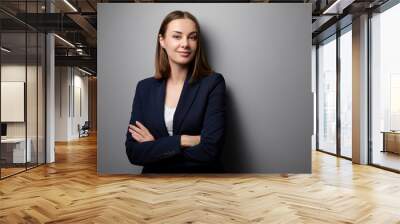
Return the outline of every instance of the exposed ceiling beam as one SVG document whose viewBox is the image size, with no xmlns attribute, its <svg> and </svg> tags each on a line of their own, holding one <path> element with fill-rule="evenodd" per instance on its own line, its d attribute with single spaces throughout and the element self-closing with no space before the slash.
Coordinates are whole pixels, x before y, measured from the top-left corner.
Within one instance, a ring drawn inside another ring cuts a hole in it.
<svg viewBox="0 0 400 224">
<path fill-rule="evenodd" d="M 93 11 L 97 12 L 96 7 L 97 6 L 95 6 L 88 0 L 86 0 L 86 2 L 93 10 Z"/>
<path fill-rule="evenodd" d="M 312 23 L 312 32 L 316 32 L 316 31 L 320 30 L 321 27 L 335 16 L 320 16 L 316 21 Z"/>
<path fill-rule="evenodd" d="M 96 28 L 93 27 L 82 15 L 73 13 L 75 14 L 67 14 L 67 16 L 83 29 L 91 38 L 96 38 L 97 34 L 96 33 Z"/>
<path fill-rule="evenodd" d="M 88 56 L 55 56 L 55 65 L 58 66 L 80 66 L 87 67 L 94 71 L 96 71 L 97 62 L 96 58 Z"/>
</svg>

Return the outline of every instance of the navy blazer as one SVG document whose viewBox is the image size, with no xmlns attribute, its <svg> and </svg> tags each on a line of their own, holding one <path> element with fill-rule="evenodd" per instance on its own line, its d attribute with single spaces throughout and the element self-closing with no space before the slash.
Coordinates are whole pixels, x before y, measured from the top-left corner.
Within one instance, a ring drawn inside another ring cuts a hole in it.
<svg viewBox="0 0 400 224">
<path fill-rule="evenodd" d="M 147 78 L 142 80 L 137 84 L 131 112 L 130 124 L 135 124 L 135 120 L 141 122 L 152 134 L 155 140 L 141 143 L 132 138 L 131 133 L 127 131 L 125 144 L 127 156 L 132 164 L 143 166 L 142 173 L 202 173 L 221 172 L 220 156 L 225 140 L 225 81 L 222 75 L 218 73 L 214 73 L 191 84 L 189 83 L 190 75 L 187 75 L 173 118 L 173 136 L 169 135 L 165 124 L 164 115 L 166 80 L 162 79 L 158 80 L 153 77 Z M 200 135 L 200 143 L 192 147 L 181 148 L 180 143 L 180 135 Z"/>
</svg>

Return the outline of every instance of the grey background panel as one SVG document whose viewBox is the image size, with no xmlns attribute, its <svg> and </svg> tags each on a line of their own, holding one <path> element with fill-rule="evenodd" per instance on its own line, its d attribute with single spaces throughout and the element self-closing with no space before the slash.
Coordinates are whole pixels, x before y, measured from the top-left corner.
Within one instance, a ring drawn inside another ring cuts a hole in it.
<svg viewBox="0 0 400 224">
<path fill-rule="evenodd" d="M 169 4 L 146 3 L 126 4 L 104 3 L 98 5 L 98 165 L 98 173 L 141 173 L 141 167 L 130 164 L 125 153 L 125 136 L 130 116 L 132 102 L 137 81 L 154 75 L 154 62 L 157 33 L 162 20 L 172 10 L 187 10 L 197 17 L 200 23 L 209 61 L 214 70 L 224 75 L 227 87 L 227 108 L 228 124 L 226 143 L 223 153 L 223 163 L 229 172 L 260 173 L 311 173 L 311 139 L 313 124 L 311 82 L 311 4 L 219 3 L 179 3 Z"/>
</svg>

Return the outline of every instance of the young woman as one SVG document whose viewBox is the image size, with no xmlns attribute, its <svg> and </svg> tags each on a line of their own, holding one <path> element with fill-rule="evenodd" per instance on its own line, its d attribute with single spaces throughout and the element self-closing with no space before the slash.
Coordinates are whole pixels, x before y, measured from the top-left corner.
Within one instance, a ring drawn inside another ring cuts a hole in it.
<svg viewBox="0 0 400 224">
<path fill-rule="evenodd" d="M 132 164 L 144 166 L 141 173 L 209 173 L 222 171 L 219 158 L 224 143 L 225 131 L 225 83 L 223 75 L 213 72 L 208 64 L 201 45 L 200 28 L 196 18 L 188 12 L 178 11 L 173 11 L 164 18 L 158 33 L 155 63 L 156 73 L 154 77 L 147 78 L 138 82 L 133 102 L 130 123 L 126 137 L 126 152 L 129 159 Z"/>
</svg>

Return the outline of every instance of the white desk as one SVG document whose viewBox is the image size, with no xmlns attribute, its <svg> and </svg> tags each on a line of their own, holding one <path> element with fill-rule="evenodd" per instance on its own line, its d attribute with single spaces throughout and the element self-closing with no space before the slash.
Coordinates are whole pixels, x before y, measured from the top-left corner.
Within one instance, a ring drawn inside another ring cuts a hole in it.
<svg viewBox="0 0 400 224">
<path fill-rule="evenodd" d="M 8 138 L 4 139 L 1 139 L 2 149 L 2 153 L 8 151 L 8 150 L 12 150 L 12 163 L 20 163 L 31 162 L 31 143 L 32 143 L 30 138 L 27 138 L 27 146 L 26 155 L 25 152 L 25 138 Z M 24 160 L 27 158 L 27 161 Z M 11 149 L 9 148 L 12 147 Z"/>
</svg>

